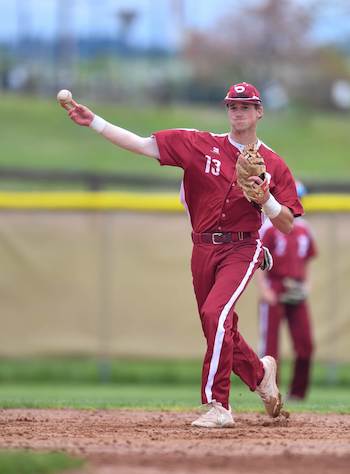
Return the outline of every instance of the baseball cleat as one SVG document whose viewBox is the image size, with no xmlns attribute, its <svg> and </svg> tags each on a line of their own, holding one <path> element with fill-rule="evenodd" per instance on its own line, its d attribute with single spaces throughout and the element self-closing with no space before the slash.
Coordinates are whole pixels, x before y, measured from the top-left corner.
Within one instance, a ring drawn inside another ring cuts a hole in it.
<svg viewBox="0 0 350 474">
<path fill-rule="evenodd" d="M 266 356 L 261 359 L 261 361 L 263 364 L 265 372 L 263 379 L 260 384 L 256 389 L 256 391 L 260 396 L 265 406 L 266 411 L 268 415 L 274 418 L 279 416 L 281 411 L 282 405 L 281 395 L 277 386 L 276 380 L 277 370 L 277 364 L 275 360 L 272 356 Z"/>
<path fill-rule="evenodd" d="M 228 410 L 223 407 L 221 403 L 217 402 L 215 400 L 208 404 L 211 408 L 204 414 L 199 417 L 199 418 L 192 422 L 192 426 L 198 427 L 211 428 L 224 428 L 233 427 L 235 422 L 232 415 L 231 408 Z"/>
</svg>

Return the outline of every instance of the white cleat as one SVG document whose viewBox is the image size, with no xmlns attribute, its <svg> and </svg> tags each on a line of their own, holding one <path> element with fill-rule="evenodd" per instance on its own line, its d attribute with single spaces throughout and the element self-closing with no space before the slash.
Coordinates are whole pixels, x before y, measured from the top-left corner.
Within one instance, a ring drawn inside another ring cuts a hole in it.
<svg viewBox="0 0 350 474">
<path fill-rule="evenodd" d="M 208 404 L 211 408 L 192 423 L 192 426 L 198 427 L 211 428 L 226 428 L 233 427 L 235 422 L 232 415 L 231 408 L 228 410 L 223 407 L 221 403 L 215 401 L 215 400 Z"/>
<path fill-rule="evenodd" d="M 261 361 L 263 364 L 265 372 L 263 379 L 260 384 L 256 389 L 256 391 L 260 396 L 265 406 L 266 411 L 268 415 L 274 418 L 279 416 L 281 411 L 282 405 L 281 395 L 277 386 L 276 380 L 277 372 L 277 364 L 275 360 L 272 356 L 266 356 L 261 359 Z"/>
</svg>

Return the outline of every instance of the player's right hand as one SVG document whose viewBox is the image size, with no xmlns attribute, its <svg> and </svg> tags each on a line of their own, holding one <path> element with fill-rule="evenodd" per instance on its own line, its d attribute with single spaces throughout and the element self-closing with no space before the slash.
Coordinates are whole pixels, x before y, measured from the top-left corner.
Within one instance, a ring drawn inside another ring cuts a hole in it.
<svg viewBox="0 0 350 474">
<path fill-rule="evenodd" d="M 73 100 L 72 99 L 72 104 L 73 106 L 68 112 L 69 117 L 77 124 L 83 126 L 90 126 L 91 123 L 94 117 L 94 114 L 90 109 L 83 105 L 79 104 Z"/>
</svg>

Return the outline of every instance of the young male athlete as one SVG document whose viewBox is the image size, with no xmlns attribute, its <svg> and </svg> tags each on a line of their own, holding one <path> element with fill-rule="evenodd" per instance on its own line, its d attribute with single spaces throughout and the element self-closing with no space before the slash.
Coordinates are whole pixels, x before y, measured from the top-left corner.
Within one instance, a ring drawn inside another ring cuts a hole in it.
<svg viewBox="0 0 350 474">
<path fill-rule="evenodd" d="M 308 302 L 309 281 L 308 268 L 311 259 L 317 255 L 317 249 L 309 224 L 302 218 L 297 218 L 294 223 L 293 230 L 287 235 L 281 232 L 267 219 L 262 226 L 260 233 L 263 244 L 269 248 L 273 258 L 273 269 L 269 272 L 257 272 L 260 295 L 259 311 L 260 333 L 260 354 L 265 355 L 271 355 L 277 360 L 279 356 L 279 332 L 282 321 L 286 319 L 293 344 L 294 355 L 294 366 L 288 394 L 288 400 L 300 400 L 305 399 L 309 385 L 311 360 L 313 347 L 310 312 Z M 301 182 L 297 182 L 297 191 L 299 199 L 306 193 L 306 189 Z"/>
<path fill-rule="evenodd" d="M 264 252 L 258 233 L 262 220 L 262 211 L 281 232 L 291 232 L 294 217 L 304 213 L 297 197 L 294 180 L 287 166 L 280 157 L 257 138 L 256 131 L 257 121 L 263 117 L 263 109 L 259 92 L 252 84 L 242 83 L 231 86 L 225 98 L 230 130 L 227 134 L 218 134 L 199 130 L 177 129 L 159 131 L 145 138 L 107 122 L 84 106 L 72 101 L 72 107 L 69 111 L 70 118 L 79 125 L 88 126 L 119 147 L 157 159 L 161 165 L 177 166 L 184 170 L 183 185 L 184 195 L 192 226 L 193 250 L 191 264 L 193 283 L 203 330 L 207 344 L 202 373 L 202 403 L 208 405 L 208 411 L 193 422 L 193 426 L 213 428 L 233 426 L 234 421 L 229 404 L 230 376 L 232 371 L 240 377 L 252 391 L 256 391 L 263 400 L 267 413 L 273 417 L 279 416 L 281 408 L 281 399 L 276 382 L 276 361 L 269 355 L 260 360 L 238 331 L 235 305 L 254 273 L 263 264 Z M 247 145 L 255 145 L 266 166 L 266 175 L 250 177 L 256 192 L 254 200 L 248 199 L 237 182 L 236 161 Z"/>
</svg>

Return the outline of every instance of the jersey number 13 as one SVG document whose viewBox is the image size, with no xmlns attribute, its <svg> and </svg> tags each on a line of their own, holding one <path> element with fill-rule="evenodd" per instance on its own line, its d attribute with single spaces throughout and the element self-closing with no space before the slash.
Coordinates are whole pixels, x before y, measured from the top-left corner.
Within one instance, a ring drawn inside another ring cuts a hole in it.
<svg viewBox="0 0 350 474">
<path fill-rule="evenodd" d="M 220 172 L 221 163 L 219 160 L 211 158 L 209 155 L 205 155 L 206 159 L 206 162 L 205 173 L 210 173 L 214 175 L 215 176 L 219 176 Z"/>
</svg>

